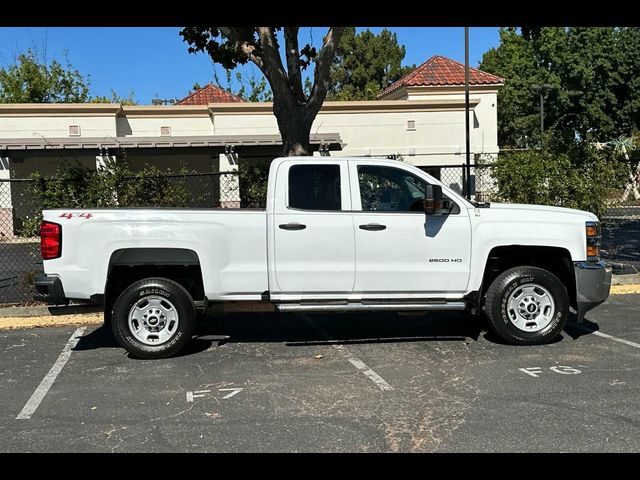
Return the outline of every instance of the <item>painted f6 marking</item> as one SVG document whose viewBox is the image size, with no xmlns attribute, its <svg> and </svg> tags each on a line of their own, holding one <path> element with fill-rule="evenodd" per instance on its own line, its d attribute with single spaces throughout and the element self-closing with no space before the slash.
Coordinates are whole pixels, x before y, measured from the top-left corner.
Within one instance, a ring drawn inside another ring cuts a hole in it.
<svg viewBox="0 0 640 480">
<path fill-rule="evenodd" d="M 581 370 L 572 367 L 559 365 L 555 366 L 549 367 L 550 370 L 556 373 L 566 375 L 581 374 Z M 525 368 L 519 368 L 519 370 L 528 375 L 537 378 L 542 371 L 542 367 L 527 367 Z"/>
</svg>

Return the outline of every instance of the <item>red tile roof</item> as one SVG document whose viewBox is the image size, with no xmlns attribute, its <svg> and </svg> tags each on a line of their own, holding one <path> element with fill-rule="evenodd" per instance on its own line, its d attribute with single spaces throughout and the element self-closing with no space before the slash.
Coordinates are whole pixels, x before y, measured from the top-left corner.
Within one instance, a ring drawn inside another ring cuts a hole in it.
<svg viewBox="0 0 640 480">
<path fill-rule="evenodd" d="M 403 86 L 456 86 L 465 84 L 465 65 L 461 63 L 439 55 L 435 55 L 429 59 L 410 73 L 383 90 L 378 96 L 379 98 Z M 469 81 L 470 85 L 490 85 L 503 84 L 505 80 L 500 77 L 474 68 L 470 68 L 470 76 Z"/>
<path fill-rule="evenodd" d="M 206 105 L 210 103 L 223 103 L 244 102 L 243 99 L 225 90 L 218 86 L 212 84 L 208 84 L 203 87 L 190 94 L 178 102 L 177 105 Z"/>
</svg>

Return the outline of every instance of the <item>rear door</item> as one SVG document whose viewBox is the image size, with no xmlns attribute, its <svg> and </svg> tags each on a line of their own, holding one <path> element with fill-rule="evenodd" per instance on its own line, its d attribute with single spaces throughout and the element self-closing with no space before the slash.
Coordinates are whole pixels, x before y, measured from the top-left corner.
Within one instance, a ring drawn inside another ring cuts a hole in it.
<svg viewBox="0 0 640 480">
<path fill-rule="evenodd" d="M 355 275 L 355 246 L 347 164 L 345 160 L 300 160 L 285 161 L 279 165 L 276 175 L 274 210 L 270 225 L 274 243 L 272 263 L 275 275 L 275 285 L 271 285 L 271 293 L 310 295 L 316 294 L 347 295 L 353 290 Z"/>
</svg>

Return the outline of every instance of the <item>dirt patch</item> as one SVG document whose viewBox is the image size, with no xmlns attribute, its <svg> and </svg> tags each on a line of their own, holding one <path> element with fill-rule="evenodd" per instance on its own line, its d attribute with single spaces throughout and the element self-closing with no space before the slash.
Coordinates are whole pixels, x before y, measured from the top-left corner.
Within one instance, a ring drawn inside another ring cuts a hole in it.
<svg viewBox="0 0 640 480">
<path fill-rule="evenodd" d="M 99 312 L 94 313 L 49 316 L 29 317 L 8 317 L 0 318 L 0 329 L 17 329 L 24 328 L 47 327 L 63 326 L 70 325 L 90 325 L 103 323 L 103 314 Z"/>
</svg>

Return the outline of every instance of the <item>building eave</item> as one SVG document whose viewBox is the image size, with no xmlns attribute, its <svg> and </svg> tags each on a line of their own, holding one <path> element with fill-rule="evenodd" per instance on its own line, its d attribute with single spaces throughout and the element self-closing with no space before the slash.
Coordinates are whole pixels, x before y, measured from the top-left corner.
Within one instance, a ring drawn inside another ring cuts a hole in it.
<svg viewBox="0 0 640 480">
<path fill-rule="evenodd" d="M 273 115 L 273 104 L 269 102 L 251 102 L 241 103 L 211 103 L 207 105 L 150 105 L 90 104 L 0 104 L 0 116 L 11 117 L 39 116 L 44 117 L 115 116 L 133 118 L 198 117 L 205 117 L 218 114 L 225 115 Z M 427 99 L 420 100 L 327 101 L 323 105 L 319 114 L 338 113 L 379 113 L 392 112 L 457 110 L 464 107 L 464 103 L 459 99 Z M 474 106 L 481 101 L 473 97 L 470 104 Z"/>
<path fill-rule="evenodd" d="M 210 115 L 209 105 L 130 105 L 122 107 L 121 116 L 132 118 L 139 117 L 173 117 L 177 116 L 188 117 L 206 117 Z"/>
<path fill-rule="evenodd" d="M 191 148 L 195 147 L 216 148 L 223 148 L 229 146 L 240 146 L 245 147 L 282 145 L 281 135 L 255 135 L 211 135 L 189 136 L 139 137 L 134 136 L 124 137 L 33 138 L 0 139 L 0 151 L 51 150 L 95 150 L 105 148 L 115 149 L 120 148 Z M 343 143 L 339 133 L 322 133 L 320 134 L 311 134 L 309 142 L 313 145 L 326 145 L 338 150 L 342 148 Z"/>
<path fill-rule="evenodd" d="M 415 100 L 411 101 L 403 100 L 345 101 L 325 101 L 319 114 L 338 113 L 376 113 L 435 110 L 435 111 L 464 109 L 464 101 L 457 99 L 431 99 L 427 100 Z M 209 108 L 212 115 L 219 114 L 272 114 L 272 102 L 248 102 L 242 103 L 209 104 Z M 469 103 L 474 106 L 480 103 L 480 98 L 472 98 Z"/>
</svg>

